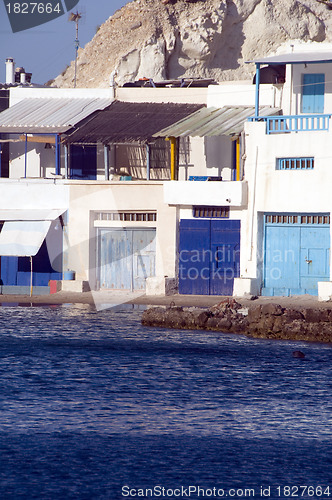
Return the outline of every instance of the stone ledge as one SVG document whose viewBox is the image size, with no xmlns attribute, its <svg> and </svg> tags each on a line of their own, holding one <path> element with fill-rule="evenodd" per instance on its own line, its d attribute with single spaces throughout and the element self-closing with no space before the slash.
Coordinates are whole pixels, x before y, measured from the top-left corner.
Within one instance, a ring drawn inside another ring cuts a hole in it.
<svg viewBox="0 0 332 500">
<path fill-rule="evenodd" d="M 246 309 L 233 299 L 227 299 L 216 305 L 206 309 L 199 308 L 169 307 L 151 307 L 144 311 L 142 317 L 142 324 L 146 326 L 155 326 L 169 328 L 210 330 L 221 331 L 227 333 L 238 333 L 257 338 L 277 339 L 322 342 L 332 342 L 332 309 L 319 310 L 311 308 L 286 308 L 274 303 L 259 305 Z"/>
</svg>

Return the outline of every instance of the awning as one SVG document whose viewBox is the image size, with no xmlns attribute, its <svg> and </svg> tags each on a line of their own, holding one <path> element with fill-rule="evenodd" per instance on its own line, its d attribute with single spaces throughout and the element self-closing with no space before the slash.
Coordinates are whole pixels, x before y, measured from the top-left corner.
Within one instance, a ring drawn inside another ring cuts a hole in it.
<svg viewBox="0 0 332 500">
<path fill-rule="evenodd" d="M 107 108 L 98 112 L 84 120 L 71 130 L 67 132 L 66 142 L 71 143 L 84 144 L 95 144 L 99 142 L 104 144 L 130 142 L 145 142 L 156 136 L 156 132 L 177 122 L 182 119 L 187 117 L 205 105 L 201 104 L 173 103 L 129 102 L 115 101 Z"/>
<path fill-rule="evenodd" d="M 105 108 L 113 102 L 113 98 L 53 98 L 26 98 L 5 110 L 0 113 L 0 133 L 34 133 L 49 134 L 62 133 L 68 130 L 87 117 L 97 111 Z"/>
<path fill-rule="evenodd" d="M 266 64 L 272 65 L 289 64 L 306 64 L 321 63 L 332 62 L 332 52 L 306 52 L 298 53 L 294 52 L 286 54 L 282 54 L 261 58 L 256 59 L 251 61 L 246 61 L 247 63 Z"/>
<path fill-rule="evenodd" d="M 50 228 L 52 222 L 64 213 L 65 209 L 45 209 L 0 209 L 0 220 L 4 221 L 0 234 L 0 256 L 33 256 L 37 254 Z"/>
<path fill-rule="evenodd" d="M 200 109 L 191 115 L 156 133 L 154 137 L 182 137 L 187 136 L 196 137 L 204 137 L 225 135 L 232 136 L 238 136 L 244 130 L 244 124 L 249 117 L 255 116 L 255 106 L 224 106 L 221 108 L 216 108 L 212 107 Z M 259 112 L 261 116 L 277 115 L 280 111 L 280 108 L 272 108 L 268 106 L 261 106 Z"/>
<path fill-rule="evenodd" d="M 33 256 L 37 254 L 47 234 L 51 224 L 51 221 L 8 221 L 4 223 L 0 235 L 0 256 Z"/>
<path fill-rule="evenodd" d="M 63 209 L 0 209 L 0 221 L 53 221 L 66 211 Z"/>
</svg>

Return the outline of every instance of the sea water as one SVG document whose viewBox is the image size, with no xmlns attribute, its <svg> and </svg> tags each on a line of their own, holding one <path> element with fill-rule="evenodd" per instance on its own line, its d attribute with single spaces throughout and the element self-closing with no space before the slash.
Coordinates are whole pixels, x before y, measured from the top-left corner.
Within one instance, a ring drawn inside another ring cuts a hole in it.
<svg viewBox="0 0 332 500">
<path fill-rule="evenodd" d="M 97 311 L 90 307 L 65 305 L 42 307 L 0 307 L 0 499 L 78 499 L 169 498 L 332 498 L 332 345 L 322 344 L 248 339 L 244 336 L 212 332 L 147 328 L 140 325 L 142 310 L 133 306 Z M 293 350 L 303 350 L 306 359 L 292 358 Z"/>
</svg>

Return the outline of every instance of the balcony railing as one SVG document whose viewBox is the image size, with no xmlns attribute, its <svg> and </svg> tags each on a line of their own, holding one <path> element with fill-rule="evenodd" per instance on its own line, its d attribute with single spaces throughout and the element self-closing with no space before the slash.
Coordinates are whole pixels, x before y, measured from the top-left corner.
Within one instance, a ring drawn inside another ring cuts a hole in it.
<svg viewBox="0 0 332 500">
<path fill-rule="evenodd" d="M 253 117 L 249 118 L 249 121 L 262 121 L 266 122 L 266 132 L 269 136 L 271 134 L 310 131 L 329 131 L 329 122 L 332 115 L 330 114 L 318 114 L 316 115 L 283 115 L 264 117 Z"/>
</svg>

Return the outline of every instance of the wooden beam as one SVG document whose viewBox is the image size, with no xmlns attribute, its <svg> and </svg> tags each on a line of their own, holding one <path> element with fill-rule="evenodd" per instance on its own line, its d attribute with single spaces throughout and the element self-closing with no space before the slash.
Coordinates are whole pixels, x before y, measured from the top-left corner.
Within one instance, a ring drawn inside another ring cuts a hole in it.
<svg viewBox="0 0 332 500">
<path fill-rule="evenodd" d="M 55 144 L 55 135 L 37 135 L 29 134 L 31 135 L 27 135 L 27 142 L 42 143 L 46 143 Z M 21 134 L 20 139 L 21 140 L 25 142 L 26 140 L 26 136 Z"/>
</svg>

